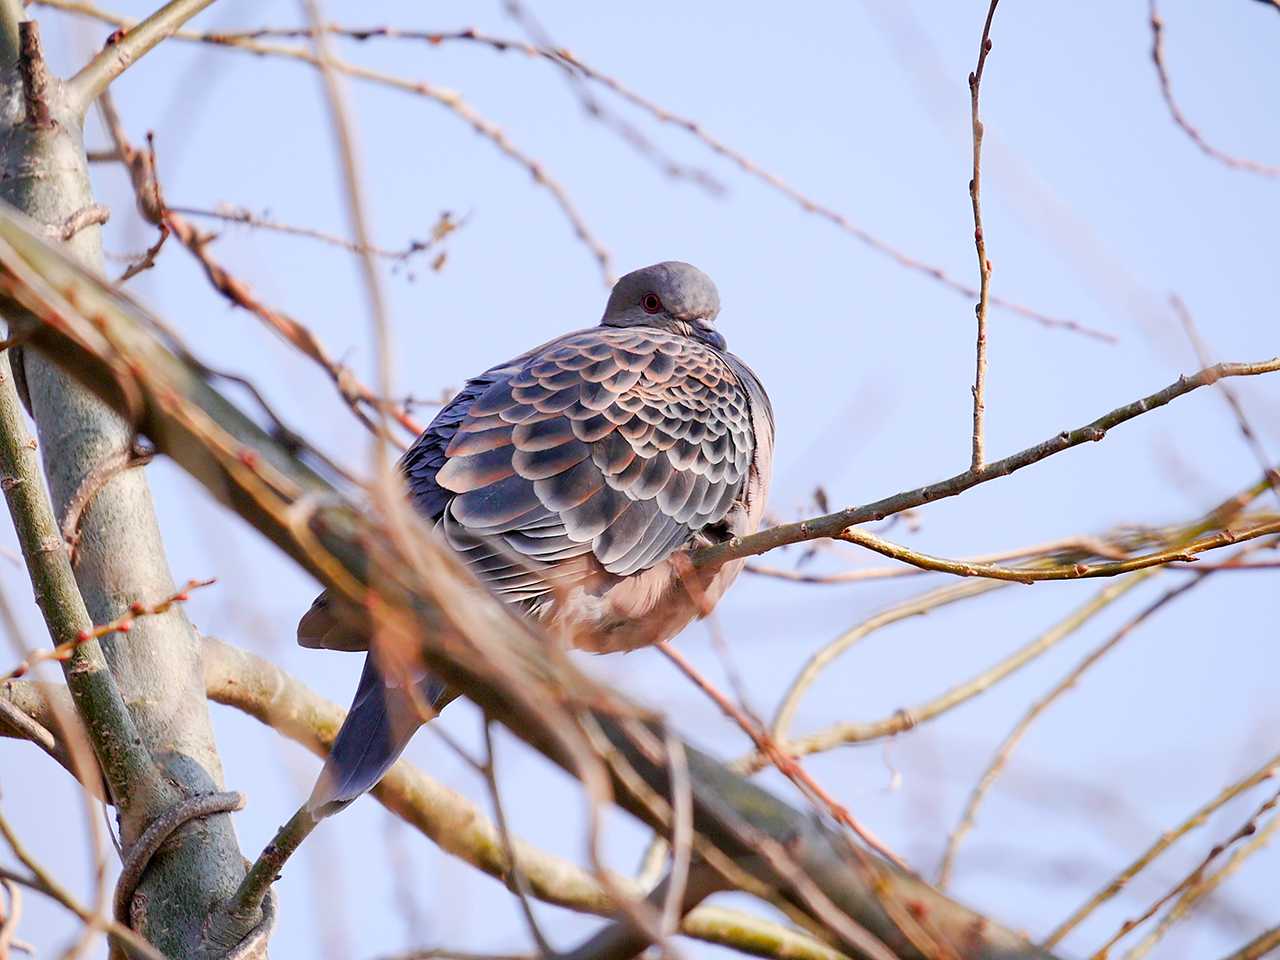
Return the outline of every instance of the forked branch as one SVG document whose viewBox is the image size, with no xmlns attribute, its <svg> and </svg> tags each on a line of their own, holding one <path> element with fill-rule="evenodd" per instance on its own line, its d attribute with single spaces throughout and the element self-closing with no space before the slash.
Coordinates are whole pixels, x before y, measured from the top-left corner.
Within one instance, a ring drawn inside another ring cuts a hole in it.
<svg viewBox="0 0 1280 960">
<path fill-rule="evenodd" d="M 176 32 L 190 19 L 215 0 L 172 0 L 150 16 L 110 43 L 71 79 L 67 83 L 67 95 L 78 115 L 83 116 L 91 105 L 114 80 L 159 43 Z"/>
</svg>

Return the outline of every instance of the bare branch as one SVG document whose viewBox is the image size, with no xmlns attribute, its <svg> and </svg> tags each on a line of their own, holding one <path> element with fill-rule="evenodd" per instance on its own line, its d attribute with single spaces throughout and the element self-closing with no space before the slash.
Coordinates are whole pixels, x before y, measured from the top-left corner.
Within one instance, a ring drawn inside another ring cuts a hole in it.
<svg viewBox="0 0 1280 960">
<path fill-rule="evenodd" d="M 1058 623 L 998 663 L 936 697 L 910 708 L 901 708 L 888 716 L 872 722 L 836 724 L 811 734 L 783 741 L 779 748 L 793 756 L 802 756 L 849 744 L 869 742 L 898 734 L 930 721 L 979 695 L 1047 652 L 1120 597 L 1158 571 L 1151 568 L 1114 581 Z M 765 764 L 761 757 L 754 756 L 738 765 L 738 769 L 757 770 Z"/>
<path fill-rule="evenodd" d="M 1232 385 L 1225 381 L 1219 381 L 1216 385 L 1233 415 L 1243 439 L 1266 476 L 1270 479 L 1275 494 L 1280 499 L 1280 473 L 1275 468 L 1263 445 L 1260 437 L 1252 425 L 1241 401 Z M 1206 366 L 1210 363 L 1210 354 L 1191 313 L 1179 296 L 1171 295 L 1170 304 L 1182 324 L 1200 363 Z"/>
<path fill-rule="evenodd" d="M 1210 897 L 1253 856 L 1270 844 L 1280 830 L 1280 818 L 1273 814 L 1264 827 L 1258 828 L 1256 823 L 1245 824 L 1245 829 L 1252 829 L 1244 835 L 1253 837 L 1247 843 L 1235 847 L 1225 864 L 1206 877 L 1196 878 L 1178 898 L 1147 936 L 1124 956 L 1124 960 L 1142 960 L 1170 930 L 1176 924 Z"/>
<path fill-rule="evenodd" d="M 1280 774 L 1280 754 L 1276 754 L 1263 763 L 1260 767 L 1226 787 L 1217 795 L 1198 809 L 1176 827 L 1166 832 L 1147 850 L 1118 874 L 1050 934 L 1043 943 L 1048 948 L 1052 948 L 1096 910 L 1115 896 L 1138 874 L 1176 842 L 1191 831 L 1205 824 L 1212 814 L 1239 795 Z"/>
<path fill-rule="evenodd" d="M 1047 564 L 1013 567 L 946 559 L 922 553 L 888 541 L 856 528 L 845 531 L 839 538 L 928 571 L 941 572 L 963 577 L 979 577 L 1027 584 L 1050 581 L 1112 577 L 1148 568 L 1178 563 L 1195 562 L 1200 553 L 1280 532 L 1280 518 L 1241 529 L 1221 530 L 1207 536 L 1148 553 L 1119 560 L 1097 563 L 1076 562 L 1064 564 Z"/>
<path fill-rule="evenodd" d="M 669 643 L 664 643 L 657 648 L 750 737 L 757 750 L 774 766 L 804 791 L 810 792 L 820 800 L 836 820 L 846 826 L 869 846 L 905 870 L 909 869 L 904 861 L 869 829 L 855 818 L 847 808 L 840 804 L 824 789 L 790 756 L 786 754 L 765 730 L 703 677 L 679 651 Z"/>
<path fill-rule="evenodd" d="M 973 217 L 975 246 L 979 264 L 979 293 L 975 310 L 977 322 L 975 373 L 973 388 L 973 422 L 971 470 L 982 469 L 985 457 L 984 424 L 986 374 L 987 370 L 987 317 L 990 295 L 991 264 L 986 252 L 986 242 L 981 213 L 981 151 L 984 129 L 979 112 L 980 87 L 987 57 L 992 48 L 990 29 L 999 0 L 991 0 L 982 31 L 976 68 L 968 76 L 971 104 L 972 153 L 972 170 L 969 188 Z"/>
<path fill-rule="evenodd" d="M 1110 429 L 1160 407 L 1199 388 L 1228 377 L 1261 375 L 1280 371 L 1280 356 L 1267 361 L 1238 363 L 1220 363 L 1179 379 L 1161 390 L 1112 411 L 1079 428 L 1062 432 L 1034 446 L 975 470 L 969 470 L 944 480 L 860 506 L 808 520 L 777 526 L 746 537 L 734 538 L 723 543 L 699 549 L 691 557 L 697 567 L 720 565 L 735 559 L 757 555 L 784 545 L 822 538 L 838 537 L 852 525 L 879 520 L 896 513 L 957 495 L 977 485 L 997 479 L 1081 444 L 1102 440 Z"/>
<path fill-rule="evenodd" d="M 342 248 L 352 253 L 362 253 L 367 249 L 374 256 L 401 264 L 420 254 L 424 255 L 432 251 L 438 243 L 463 224 L 465 220 L 456 220 L 447 211 L 441 214 L 426 240 L 411 239 L 404 247 L 397 249 L 374 245 L 365 248 L 346 238 L 317 229 L 279 221 L 264 215 L 259 215 L 244 207 L 220 204 L 216 209 L 209 209 L 169 204 L 166 208 L 170 213 L 187 217 L 212 219 L 266 231 L 315 240 L 321 243 Z"/>
<path fill-rule="evenodd" d="M 1157 0 L 1149 0 L 1149 14 L 1152 33 L 1152 59 L 1156 69 L 1162 96 L 1175 123 L 1202 152 L 1228 167 L 1268 177 L 1280 177 L 1280 166 L 1267 164 L 1229 154 L 1212 145 L 1186 117 L 1173 95 L 1170 78 L 1164 61 L 1163 36 L 1164 24 L 1157 7 Z M 1261 0 L 1267 3 L 1280 4 L 1280 0 Z"/>
<path fill-rule="evenodd" d="M 109 45 L 67 82 L 67 95 L 78 115 L 83 116 L 94 101 L 106 90 L 110 83 L 159 43 L 176 32 L 190 19 L 211 4 L 214 0 L 171 0 L 146 19 L 127 30 L 123 36 Z"/>
<path fill-rule="evenodd" d="M 1140 626 L 1164 607 L 1203 582 L 1202 576 L 1167 591 L 1133 617 L 1085 657 L 1029 709 L 1004 739 L 968 797 L 959 822 L 949 835 L 938 875 L 938 885 L 943 890 L 949 886 L 959 845 L 975 824 L 978 808 L 1007 763 L 1014 750 L 1034 723 L 1051 705 L 1076 686 L 1082 675 Z"/>
<path fill-rule="evenodd" d="M 313 27 L 313 44 L 332 127 L 345 189 L 347 219 L 357 248 L 373 341 L 377 357 L 378 387 L 380 395 L 386 397 L 392 394 L 392 363 L 389 319 L 380 277 L 373 254 L 359 158 L 353 132 L 346 87 L 336 68 L 327 33 L 323 28 L 324 20 L 320 0 L 300 0 Z M 389 469 L 384 440 L 390 437 L 389 414 L 385 405 L 379 409 L 383 420 L 381 432 L 375 433 L 375 463 L 380 475 L 385 475 Z M 383 503 L 383 509 L 395 510 L 396 504 Z"/>
<path fill-rule="evenodd" d="M 1092 558 L 1123 559 L 1129 556 L 1127 552 L 1110 543 L 1103 537 L 1081 535 L 1056 539 L 1040 543 L 957 558 L 955 562 L 963 564 L 992 564 L 1001 561 L 1043 558 L 1058 562 L 1087 560 Z M 862 567 L 826 573 L 774 567 L 750 563 L 744 569 L 749 573 L 796 583 L 815 585 L 832 585 L 915 576 L 932 572 L 919 566 L 895 565 L 872 567 Z M 841 538 L 838 542 L 852 542 Z"/>
<path fill-rule="evenodd" d="M 1280 817 L 1273 816 L 1264 828 L 1258 829 L 1259 820 L 1274 809 L 1280 801 L 1280 791 L 1276 791 L 1231 835 L 1213 846 L 1192 871 L 1145 910 L 1141 916 L 1127 920 L 1105 945 L 1092 955 L 1091 960 L 1106 960 L 1112 947 L 1121 939 L 1156 913 L 1160 907 L 1177 895 L 1177 900 L 1152 931 L 1137 945 L 1126 954 L 1125 960 L 1141 960 L 1173 925 L 1241 866 L 1244 860 L 1268 844 L 1280 826 Z M 1225 865 L 1209 876 L 1205 876 L 1206 869 L 1224 852 L 1247 838 L 1252 838 L 1248 843 L 1235 849 Z"/>
</svg>

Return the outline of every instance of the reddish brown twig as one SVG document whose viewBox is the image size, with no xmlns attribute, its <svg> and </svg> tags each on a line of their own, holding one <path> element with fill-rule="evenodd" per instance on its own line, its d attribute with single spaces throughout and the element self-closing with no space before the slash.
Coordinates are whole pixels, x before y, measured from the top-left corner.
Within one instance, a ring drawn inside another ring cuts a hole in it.
<svg viewBox="0 0 1280 960">
<path fill-rule="evenodd" d="M 269 307 L 255 297 L 246 283 L 233 275 L 214 258 L 208 247 L 215 236 L 200 231 L 186 219 L 166 207 L 156 174 L 153 151 L 140 151 L 129 141 L 109 96 L 105 94 L 100 101 L 106 125 L 118 152 L 130 175 L 141 215 L 153 225 L 165 227 L 198 260 L 213 288 L 232 303 L 256 316 L 287 342 L 324 369 L 355 416 L 373 432 L 379 428 L 368 412 L 384 412 L 415 437 L 425 428 L 401 406 L 378 396 L 347 367 L 336 361 L 309 327 L 285 313 Z"/>
<path fill-rule="evenodd" d="M 122 284 L 138 274 L 153 267 L 157 256 L 168 238 L 171 232 L 167 224 L 161 222 L 158 226 L 158 237 L 155 243 L 144 252 L 142 256 L 128 266 L 116 280 L 117 285 Z"/>
<path fill-rule="evenodd" d="M 793 757 L 783 751 L 763 727 L 750 717 L 712 684 L 671 644 L 663 643 L 657 647 L 671 662 L 749 736 L 759 752 L 768 758 L 773 765 L 803 791 L 810 793 L 825 805 L 835 819 L 846 826 L 873 849 L 904 870 L 911 871 L 910 867 L 890 848 L 815 781 Z"/>
<path fill-rule="evenodd" d="M 1151 917 L 1166 903 L 1179 894 L 1199 884 L 1209 866 L 1223 853 L 1234 844 L 1255 834 L 1259 820 L 1280 803 L 1280 791 L 1276 791 L 1263 802 L 1244 824 L 1224 840 L 1214 845 L 1195 868 L 1171 889 L 1153 903 L 1139 916 L 1125 921 L 1116 933 L 1111 936 L 1104 945 L 1091 956 L 1090 960 L 1105 960 L 1113 946 L 1135 928 Z"/>
<path fill-rule="evenodd" d="M 362 253 L 366 250 L 360 244 L 343 237 L 316 229 L 278 221 L 264 215 L 255 214 L 247 208 L 229 205 L 221 205 L 213 209 L 168 205 L 169 213 L 188 217 L 213 219 L 261 230 L 310 239 L 354 253 Z M 438 244 L 462 225 L 466 220 L 456 220 L 450 212 L 444 211 L 431 228 L 429 240 L 413 239 L 403 248 L 393 249 L 372 245 L 367 248 L 368 252 L 377 257 L 402 265 L 417 255 L 425 255 L 435 249 Z"/>
<path fill-rule="evenodd" d="M 21 677 L 41 662 L 67 660 L 78 647 L 93 640 L 102 638 L 112 634 L 130 632 L 136 619 L 140 617 L 160 615 L 166 612 L 176 604 L 188 601 L 190 591 L 211 585 L 216 581 L 212 579 L 202 580 L 189 580 L 181 590 L 151 605 L 136 601 L 131 605 L 128 612 L 105 624 L 79 631 L 75 637 L 60 643 L 51 648 L 34 651 L 8 673 L 0 676 L 0 683 Z"/>
<path fill-rule="evenodd" d="M 1157 7 L 1157 0 L 1149 0 L 1150 25 L 1152 30 L 1152 45 L 1151 56 L 1156 69 L 1162 96 L 1175 123 L 1202 152 L 1228 167 L 1270 177 L 1280 177 L 1280 166 L 1267 164 L 1230 154 L 1212 145 L 1188 119 L 1174 97 L 1170 79 L 1164 59 L 1163 38 L 1164 24 Z M 1280 0 L 1262 0 L 1279 6 Z"/>
</svg>

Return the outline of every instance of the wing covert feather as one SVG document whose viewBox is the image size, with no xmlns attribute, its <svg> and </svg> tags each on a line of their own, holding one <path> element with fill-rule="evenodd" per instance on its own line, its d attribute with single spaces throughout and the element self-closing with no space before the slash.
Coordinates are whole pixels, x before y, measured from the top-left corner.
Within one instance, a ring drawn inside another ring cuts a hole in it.
<svg viewBox="0 0 1280 960">
<path fill-rule="evenodd" d="M 722 521 L 743 494 L 754 455 L 751 414 L 753 384 L 744 383 L 740 365 L 700 341 L 658 329 L 600 327 L 567 335 L 471 381 L 437 417 L 401 461 L 416 505 L 444 527 L 450 544 L 501 594 L 515 601 L 537 599 L 567 577 L 587 575 L 583 562 L 591 558 L 608 573 L 624 576 L 652 566 L 692 540 L 703 527 Z"/>
</svg>

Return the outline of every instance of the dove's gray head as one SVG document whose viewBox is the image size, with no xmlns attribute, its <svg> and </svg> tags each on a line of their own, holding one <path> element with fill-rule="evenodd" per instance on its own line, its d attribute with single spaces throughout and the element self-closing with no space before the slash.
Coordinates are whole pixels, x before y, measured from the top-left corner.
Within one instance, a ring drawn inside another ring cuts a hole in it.
<svg viewBox="0 0 1280 960">
<path fill-rule="evenodd" d="M 725 339 L 712 327 L 720 308 L 718 292 L 710 277 L 691 265 L 678 261 L 666 261 L 628 273 L 616 282 L 609 299 L 600 324 L 610 326 L 654 326 L 701 340 L 723 349 Z"/>
</svg>

